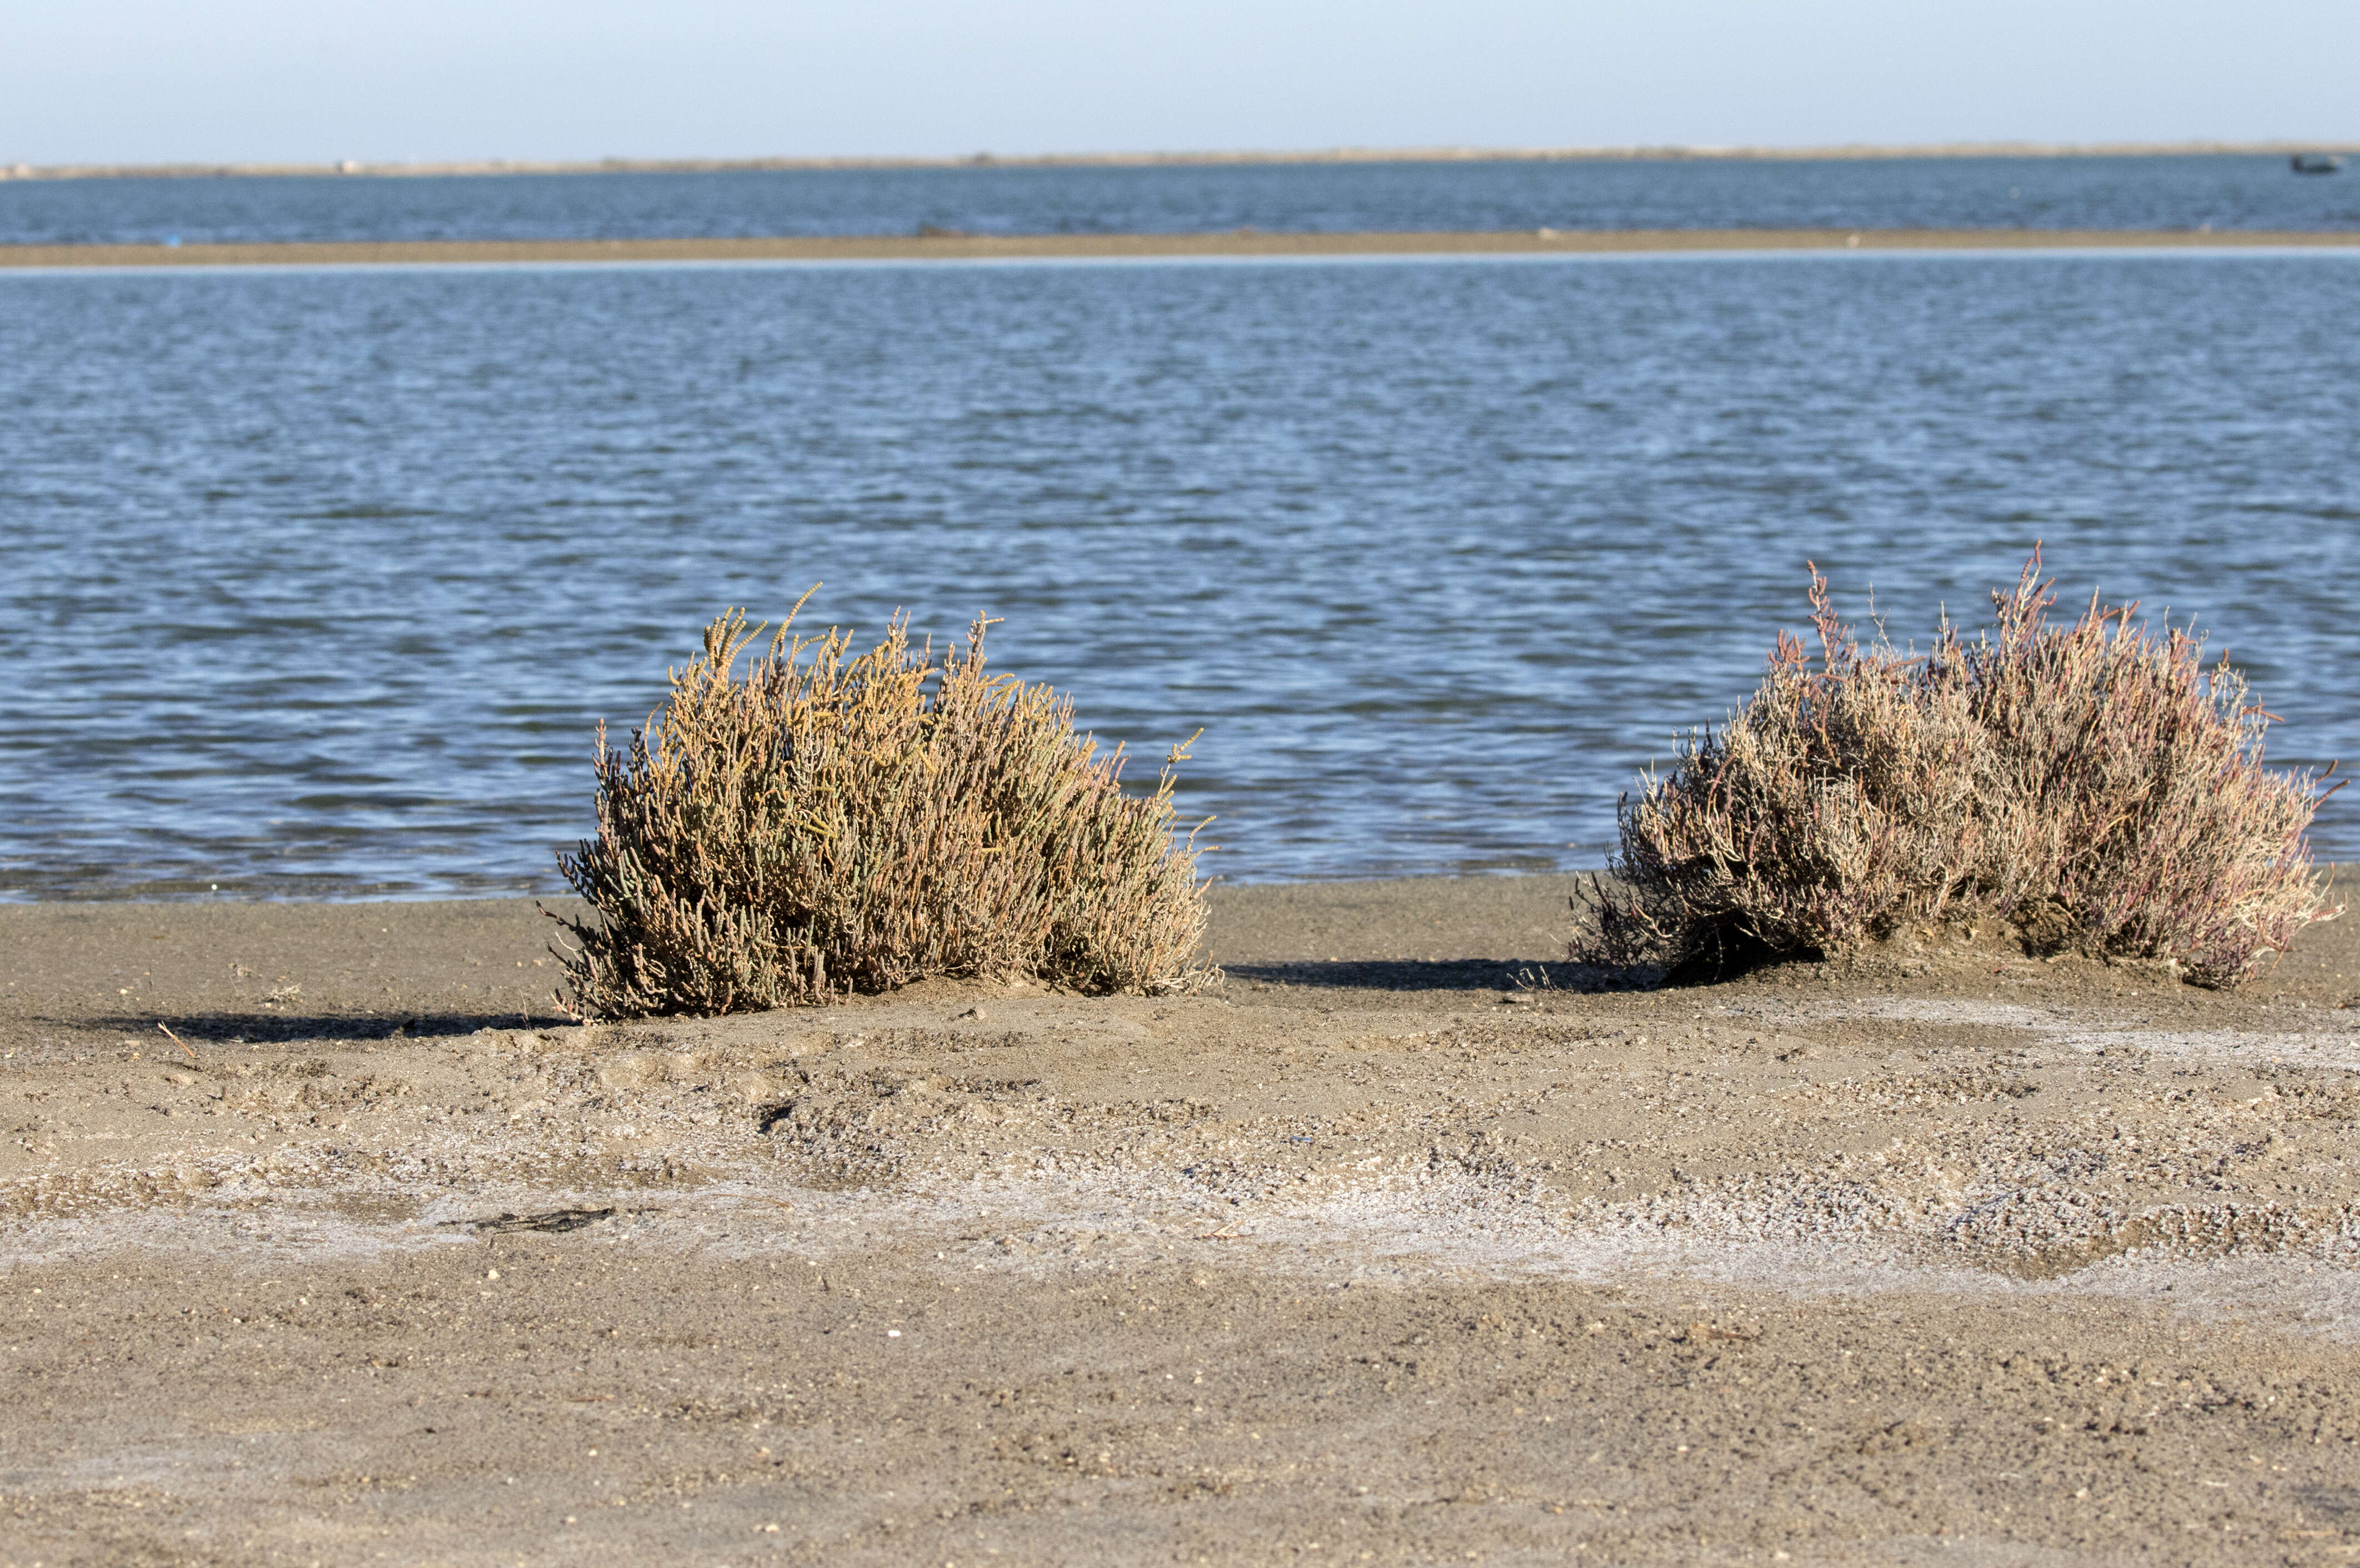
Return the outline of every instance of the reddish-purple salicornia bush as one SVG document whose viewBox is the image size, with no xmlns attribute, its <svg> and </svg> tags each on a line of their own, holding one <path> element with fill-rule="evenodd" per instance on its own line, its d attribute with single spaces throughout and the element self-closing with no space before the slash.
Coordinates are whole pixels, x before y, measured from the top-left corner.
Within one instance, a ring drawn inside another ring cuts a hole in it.
<svg viewBox="0 0 2360 1568">
<path fill-rule="evenodd" d="M 1815 567 L 1809 594 L 1820 654 L 1815 664 L 1801 639 L 1781 633 L 1760 689 L 1721 730 L 1688 736 L 1672 770 L 1622 801 L 1618 886 L 1599 885 L 1572 958 L 1628 972 L 1669 974 L 1753 954 L 1838 954 L 1918 920 L 1965 915 L 2005 919 L 2035 950 L 2170 961 L 2200 985 L 2232 985 L 2309 922 L 2331 917 L 2305 842 L 2324 777 L 2267 769 L 2262 759 L 2267 715 L 2225 663 L 2203 664 L 2202 640 L 2182 627 L 2153 629 L 2096 599 L 2070 624 L 2058 624 L 2037 549 L 2013 593 L 1994 593 L 1997 624 L 1970 640 L 1946 616 L 1926 658 L 1896 651 L 1881 635 L 1865 648 L 1839 620 Z"/>
</svg>

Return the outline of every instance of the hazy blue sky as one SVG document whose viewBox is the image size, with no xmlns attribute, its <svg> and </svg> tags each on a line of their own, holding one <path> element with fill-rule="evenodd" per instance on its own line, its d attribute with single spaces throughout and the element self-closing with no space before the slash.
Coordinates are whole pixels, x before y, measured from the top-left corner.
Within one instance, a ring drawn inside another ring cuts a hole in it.
<svg viewBox="0 0 2360 1568">
<path fill-rule="evenodd" d="M 0 162 L 887 154 L 1440 145 L 1801 144 L 1983 139 L 2360 138 L 2360 5 L 2273 0 L 1722 0 L 1540 4 L 1537 0 L 870 0 L 818 5 L 734 0 L 56 0 L 11 7 L 0 56 Z"/>
</svg>

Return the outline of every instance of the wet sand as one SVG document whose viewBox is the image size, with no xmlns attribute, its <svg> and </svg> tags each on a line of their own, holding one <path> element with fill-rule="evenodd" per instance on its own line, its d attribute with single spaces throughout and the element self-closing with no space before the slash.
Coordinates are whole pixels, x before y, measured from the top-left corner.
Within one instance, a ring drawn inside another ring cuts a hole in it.
<svg viewBox="0 0 2360 1568">
<path fill-rule="evenodd" d="M 545 922 L 525 903 L 0 907 L 0 1563 L 2344 1563 L 2360 1544 L 2360 940 L 2350 921 L 2317 928 L 2268 975 L 2223 996 L 2144 967 L 2027 960 L 1992 930 L 1925 929 L 1855 964 L 1797 964 L 1658 995 L 1582 995 L 1539 985 L 1562 940 L 1564 878 L 1251 887 L 1219 894 L 1213 942 L 1227 984 L 1196 997 L 1096 999 L 942 982 L 825 1009 L 585 1028 L 556 1016 Z"/>
<path fill-rule="evenodd" d="M 2155 249 L 2349 248 L 2360 245 L 2360 232 L 1894 229 L 1876 230 L 1666 229 L 1662 230 L 1290 234 L 1240 232 L 1214 234 L 1000 236 L 964 235 L 524 241 L 45 245 L 0 245 L 0 268 L 707 262 L 711 263 L 1518 255 L 1597 255 L 1745 252 Z"/>
</svg>

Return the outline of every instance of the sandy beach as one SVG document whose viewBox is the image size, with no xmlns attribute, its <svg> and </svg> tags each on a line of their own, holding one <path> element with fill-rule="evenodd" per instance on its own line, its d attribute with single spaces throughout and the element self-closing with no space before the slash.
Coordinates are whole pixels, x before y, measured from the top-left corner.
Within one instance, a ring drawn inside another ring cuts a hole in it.
<svg viewBox="0 0 2360 1568">
<path fill-rule="evenodd" d="M 1534 877 L 1253 887 L 1218 893 L 1213 950 L 1227 983 L 1199 996 L 1096 998 L 938 982 L 827 1009 L 584 1028 L 552 1008 L 551 926 L 526 902 L 0 907 L 6 1322 L 0 1344 L 0 1563 L 2327 1563 L 2360 1550 L 2360 1356 L 2355 1354 L 2360 963 L 2351 922 L 2318 927 L 2271 974 L 2224 996 L 2145 967 L 2025 959 L 1991 930 L 1921 929 L 1870 957 L 1643 996 L 1524 987 L 1561 949 L 1567 878 Z"/>
<path fill-rule="evenodd" d="M 1263 233 L 990 235 L 958 234 L 552 241 L 383 242 L 152 245 L 0 245 L 0 268 L 709 262 L 806 262 L 1517 255 L 1590 255 L 1844 251 L 2027 251 L 2183 248 L 2349 248 L 2360 245 L 2360 232 L 2021 229 L 1694 229 L 1387 233 Z"/>
</svg>

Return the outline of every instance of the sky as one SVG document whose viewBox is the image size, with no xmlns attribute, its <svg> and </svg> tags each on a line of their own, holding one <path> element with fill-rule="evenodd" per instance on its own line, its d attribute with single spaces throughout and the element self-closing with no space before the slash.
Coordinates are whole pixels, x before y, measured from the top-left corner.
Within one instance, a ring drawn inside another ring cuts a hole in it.
<svg viewBox="0 0 2360 1568">
<path fill-rule="evenodd" d="M 936 157 L 1099 151 L 1438 147 L 1771 146 L 2009 140 L 2081 142 L 2202 139 L 2360 141 L 2360 5 L 2269 0 L 833 0 L 829 5 L 754 0 L 81 0 L 10 7 L 0 59 L 0 164 L 807 156 Z"/>
</svg>

